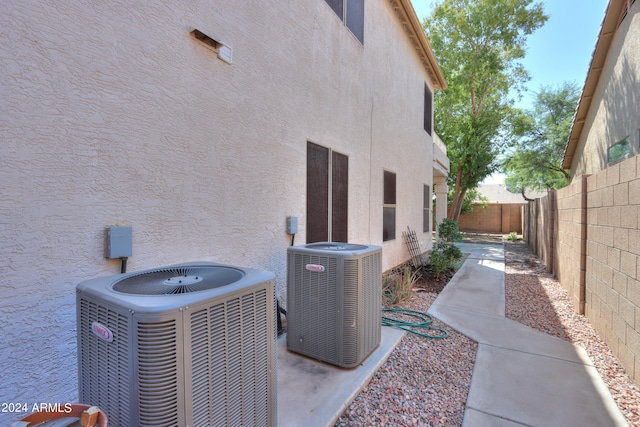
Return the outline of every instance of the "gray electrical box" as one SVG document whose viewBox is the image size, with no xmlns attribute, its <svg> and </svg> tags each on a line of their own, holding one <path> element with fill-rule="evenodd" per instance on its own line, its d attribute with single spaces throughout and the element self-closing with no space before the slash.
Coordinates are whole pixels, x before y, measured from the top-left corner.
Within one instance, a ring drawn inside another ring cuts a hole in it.
<svg viewBox="0 0 640 427">
<path fill-rule="evenodd" d="M 296 234 L 298 231 L 298 218 L 294 216 L 290 216 L 292 217 L 287 217 L 286 225 L 287 231 L 286 229 L 287 234 Z"/>
<path fill-rule="evenodd" d="M 106 258 L 112 259 L 115 258 L 127 258 L 132 256 L 132 226 L 110 226 L 105 229 L 106 242 L 105 246 Z"/>
</svg>

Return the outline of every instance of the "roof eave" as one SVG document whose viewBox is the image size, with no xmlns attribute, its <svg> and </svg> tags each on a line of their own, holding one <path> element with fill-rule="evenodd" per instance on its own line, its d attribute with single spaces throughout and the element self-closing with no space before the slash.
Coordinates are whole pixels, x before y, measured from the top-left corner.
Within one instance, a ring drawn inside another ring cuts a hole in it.
<svg viewBox="0 0 640 427">
<path fill-rule="evenodd" d="M 418 52 L 427 72 L 431 78 L 434 88 L 438 90 L 443 90 L 447 88 L 447 84 L 445 78 L 427 38 L 410 0 L 389 0 L 392 6 L 397 12 L 399 17 L 405 26 L 410 38 Z"/>
<path fill-rule="evenodd" d="M 622 11 L 624 5 L 623 1 L 610 0 L 604 15 L 600 30 L 590 63 L 580 99 L 575 111 L 572 126 L 563 157 L 562 164 L 562 169 L 566 170 L 570 169 L 581 135 L 584 125 L 594 94 L 599 82 L 601 74 L 610 46 L 618 24 L 618 19 Z"/>
</svg>

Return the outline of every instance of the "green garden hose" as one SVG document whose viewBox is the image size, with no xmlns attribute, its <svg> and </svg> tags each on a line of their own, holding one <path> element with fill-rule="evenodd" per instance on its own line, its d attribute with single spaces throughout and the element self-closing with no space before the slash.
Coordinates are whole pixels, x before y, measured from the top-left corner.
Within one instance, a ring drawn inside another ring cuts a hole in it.
<svg viewBox="0 0 640 427">
<path fill-rule="evenodd" d="M 396 313 L 400 315 L 408 316 L 417 318 L 421 320 L 419 323 L 404 321 L 398 319 L 382 316 L 382 325 L 394 327 L 401 329 L 425 338 L 442 339 L 448 337 L 448 333 L 446 330 L 430 325 L 434 320 L 432 316 L 426 313 L 410 309 L 396 308 L 383 308 L 382 312 Z M 436 334 L 432 335 L 425 332 L 419 332 L 420 329 L 436 331 Z"/>
</svg>

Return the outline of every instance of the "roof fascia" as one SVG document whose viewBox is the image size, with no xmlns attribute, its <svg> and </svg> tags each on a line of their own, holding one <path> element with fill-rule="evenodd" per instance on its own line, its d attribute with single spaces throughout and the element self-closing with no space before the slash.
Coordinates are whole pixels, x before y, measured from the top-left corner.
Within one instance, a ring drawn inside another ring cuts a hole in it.
<svg viewBox="0 0 640 427">
<path fill-rule="evenodd" d="M 619 23 L 619 18 L 623 8 L 626 4 L 626 0 L 610 0 L 604 15 L 600 30 L 588 70 L 587 76 L 583 88 L 582 93 L 574 114 L 572 126 L 563 157 L 562 164 L 562 169 L 570 169 L 592 101 L 596 89 L 598 85 L 607 55 Z"/>
<path fill-rule="evenodd" d="M 434 88 L 438 90 L 443 90 L 447 88 L 447 84 L 436 58 L 410 0 L 389 0 L 390 3 L 404 27 L 422 62 L 424 67 L 431 79 Z"/>
</svg>

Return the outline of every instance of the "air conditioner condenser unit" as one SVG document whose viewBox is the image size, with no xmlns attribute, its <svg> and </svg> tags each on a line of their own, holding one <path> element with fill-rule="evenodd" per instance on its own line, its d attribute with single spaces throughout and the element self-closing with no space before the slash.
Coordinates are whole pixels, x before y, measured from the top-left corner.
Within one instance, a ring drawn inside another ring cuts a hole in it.
<svg viewBox="0 0 640 427">
<path fill-rule="evenodd" d="M 382 279 L 381 264 L 381 247 L 347 243 L 321 242 L 288 248 L 287 283 L 287 348 L 292 351 L 345 368 L 350 368 L 358 365 L 379 346 L 381 338 Z"/>
<path fill-rule="evenodd" d="M 205 262 L 198 262 L 165 267 L 84 281 L 77 286 L 78 358 L 80 401 L 98 406 L 108 414 L 110 426 L 128 427 L 135 426 L 192 427 L 222 425 L 235 426 L 245 425 L 270 426 L 276 425 L 276 343 L 274 274 L 266 271 Z"/>
</svg>

